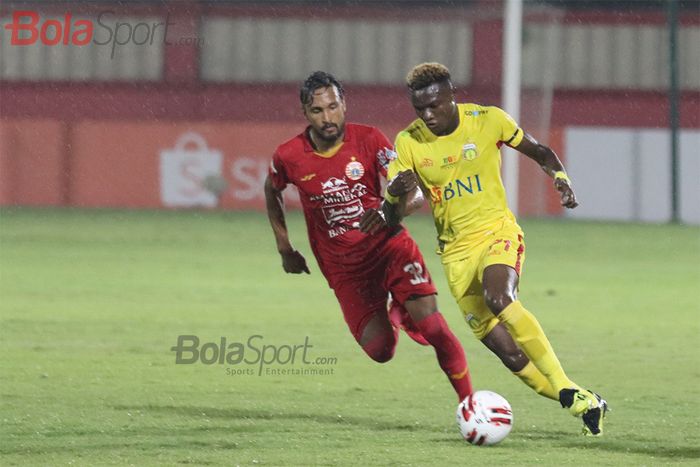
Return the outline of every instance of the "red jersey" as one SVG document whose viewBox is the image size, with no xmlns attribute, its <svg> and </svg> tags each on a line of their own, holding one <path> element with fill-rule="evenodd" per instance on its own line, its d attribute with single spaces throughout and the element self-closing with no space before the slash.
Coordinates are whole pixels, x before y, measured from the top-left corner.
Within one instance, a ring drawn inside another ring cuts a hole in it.
<svg viewBox="0 0 700 467">
<path fill-rule="evenodd" d="M 385 229 L 372 236 L 359 231 L 359 221 L 366 210 L 370 208 L 378 209 L 382 200 L 381 177 L 386 177 L 386 170 L 390 161 L 395 158 L 392 145 L 381 131 L 369 126 L 346 123 L 343 144 L 333 156 L 327 157 L 315 152 L 308 135 L 309 129 L 279 146 L 274 153 L 269 173 L 273 186 L 281 191 L 289 182 L 298 188 L 306 222 L 311 247 L 325 276 L 334 271 L 352 269 L 372 261 L 372 257 L 393 233 L 395 229 Z"/>
</svg>

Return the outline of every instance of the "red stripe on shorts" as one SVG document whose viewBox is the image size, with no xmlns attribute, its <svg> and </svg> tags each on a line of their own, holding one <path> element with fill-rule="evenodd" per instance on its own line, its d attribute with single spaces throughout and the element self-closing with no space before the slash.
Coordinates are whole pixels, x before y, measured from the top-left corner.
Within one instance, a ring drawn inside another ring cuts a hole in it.
<svg viewBox="0 0 700 467">
<path fill-rule="evenodd" d="M 523 239 L 521 235 L 518 235 L 519 244 L 517 252 L 517 258 L 515 266 L 516 273 L 519 275 L 521 274 L 521 263 L 522 255 L 524 252 L 524 245 L 522 242 Z"/>
</svg>

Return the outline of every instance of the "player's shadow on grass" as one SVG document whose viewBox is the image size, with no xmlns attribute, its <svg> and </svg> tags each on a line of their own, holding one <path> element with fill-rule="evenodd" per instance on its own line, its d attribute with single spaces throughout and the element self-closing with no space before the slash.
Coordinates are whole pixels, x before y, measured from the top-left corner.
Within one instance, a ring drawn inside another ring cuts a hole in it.
<svg viewBox="0 0 700 467">
<path fill-rule="evenodd" d="M 301 413 L 283 410 L 278 412 L 260 409 L 237 408 L 233 407 L 224 409 L 220 408 L 193 406 L 169 406 L 146 405 L 142 406 L 113 406 L 117 410 L 149 412 L 156 412 L 176 414 L 184 416 L 223 419 L 231 421 L 258 420 L 266 420 L 275 421 L 286 420 L 309 421 L 329 425 L 350 425 L 378 431 L 423 431 L 434 432 L 442 428 L 423 424 L 399 423 L 376 420 L 376 418 L 322 413 Z M 249 427 L 238 427 L 238 431 L 259 431 L 259 427 L 251 426 Z M 270 428 L 265 428 L 266 432 Z"/>
<path fill-rule="evenodd" d="M 0 454 L 47 454 L 65 452 L 80 452 L 84 450 L 138 449 L 199 448 L 233 450 L 241 448 L 238 443 L 206 438 L 212 433 L 221 429 L 222 422 L 226 425 L 225 432 L 229 434 L 266 432 L 270 432 L 270 424 L 261 424 L 260 421 L 278 422 L 283 421 L 313 422 L 323 424 L 329 429 L 333 425 L 342 430 L 350 426 L 357 426 L 366 429 L 381 431 L 412 430 L 434 430 L 424 425 L 403 425 L 380 421 L 368 417 L 342 416 L 327 414 L 299 413 L 294 412 L 233 408 L 226 409 L 200 406 L 165 406 L 151 405 L 133 406 L 119 405 L 111 408 L 143 416 L 164 414 L 184 418 L 183 426 L 134 426 L 113 431 L 89 429 L 63 430 L 43 434 L 48 439 L 60 440 L 66 438 L 77 438 L 83 441 L 60 444 L 37 446 L 0 446 Z M 216 426 L 195 426 L 202 420 L 217 420 Z M 173 438 L 179 439 L 174 443 Z"/>
<path fill-rule="evenodd" d="M 489 449 L 504 449 L 521 450 L 522 446 L 521 441 L 535 441 L 554 442 L 571 438 L 572 436 L 576 436 L 576 433 L 559 430 L 551 430 L 549 431 L 544 431 L 529 433 L 525 435 L 521 433 L 514 433 L 509 436 L 509 442 L 501 443 L 495 446 L 490 446 Z M 465 444 L 461 437 L 450 434 L 449 436 L 435 437 L 432 440 L 437 443 L 457 445 Z"/>
<path fill-rule="evenodd" d="M 594 451 L 605 451 L 623 454 L 638 454 L 656 458 L 679 459 L 700 459 L 700 446 L 684 446 L 662 447 L 658 445 L 656 440 L 645 438 L 632 438 L 626 435 L 624 440 L 618 440 L 607 438 L 596 439 L 584 438 L 578 433 L 559 430 L 542 430 L 524 435 L 515 432 L 510 436 L 509 441 L 489 448 L 504 449 L 510 449 L 518 451 L 522 449 L 521 441 L 546 442 L 552 448 L 558 447 L 568 449 L 573 448 Z M 458 437 L 448 437 L 433 438 L 433 442 L 457 445 L 465 442 Z"/>
<path fill-rule="evenodd" d="M 171 406 L 147 405 L 137 406 L 117 405 L 113 409 L 146 416 L 153 414 L 179 416 L 187 419 L 182 426 L 134 426 L 111 431 L 91 429 L 62 430 L 42 434 L 48 439 L 55 439 L 60 444 L 37 446 L 0 446 L 0 454 L 19 454 L 23 453 L 44 454 L 63 452 L 80 452 L 86 449 L 158 449 L 183 447 L 234 450 L 240 448 L 239 443 L 205 438 L 210 434 L 221 429 L 220 424 L 201 426 L 194 425 L 199 421 L 216 419 L 226 424 L 225 433 L 245 433 L 270 432 L 271 424 L 255 423 L 262 421 L 278 422 L 282 420 L 319 423 L 330 429 L 335 426 L 340 430 L 346 430 L 349 426 L 378 431 L 419 431 L 433 434 L 444 429 L 443 427 L 378 420 L 370 417 L 350 416 L 340 416 L 336 414 L 303 413 L 243 408 L 219 408 L 196 406 Z M 61 439 L 78 437 L 82 442 L 61 443 Z M 286 426 L 277 422 L 276 426 Z M 192 435 L 197 439 L 187 439 Z M 171 440 L 177 438 L 177 443 Z"/>
<path fill-rule="evenodd" d="M 659 446 L 657 440 L 640 438 L 632 439 L 625 437 L 625 439 L 620 441 L 607 439 L 592 439 L 590 443 L 566 443 L 566 447 L 581 449 L 600 451 L 606 451 L 624 454 L 638 454 L 658 458 L 681 459 L 700 459 L 700 447 L 696 446 Z"/>
</svg>

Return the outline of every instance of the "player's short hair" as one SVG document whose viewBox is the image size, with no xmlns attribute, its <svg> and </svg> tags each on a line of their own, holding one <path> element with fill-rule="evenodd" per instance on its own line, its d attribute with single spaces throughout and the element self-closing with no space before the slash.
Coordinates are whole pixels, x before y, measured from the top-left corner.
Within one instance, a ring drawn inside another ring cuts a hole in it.
<svg viewBox="0 0 700 467">
<path fill-rule="evenodd" d="M 313 93 L 318 89 L 333 86 L 337 89 L 339 97 L 342 99 L 344 98 L 344 90 L 342 85 L 332 74 L 322 71 L 316 71 L 308 76 L 300 88 L 300 98 L 302 105 L 309 104 L 312 100 Z"/>
<path fill-rule="evenodd" d="M 406 75 L 406 84 L 411 91 L 422 89 L 435 83 L 451 83 L 451 77 L 449 69 L 445 66 L 436 62 L 426 62 L 416 66 Z"/>
</svg>

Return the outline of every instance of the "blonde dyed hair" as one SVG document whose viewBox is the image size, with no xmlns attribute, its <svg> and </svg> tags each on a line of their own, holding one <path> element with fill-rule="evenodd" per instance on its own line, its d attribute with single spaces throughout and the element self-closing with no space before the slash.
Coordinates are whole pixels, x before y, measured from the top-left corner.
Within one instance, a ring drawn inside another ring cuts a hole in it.
<svg viewBox="0 0 700 467">
<path fill-rule="evenodd" d="M 426 62 L 416 66 L 406 75 L 406 83 L 409 89 L 413 90 L 413 91 L 424 88 L 434 83 L 439 83 L 447 81 L 451 81 L 451 76 L 448 68 L 440 63 L 434 62 Z"/>
</svg>

